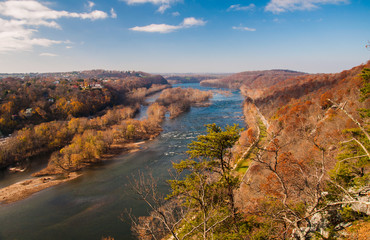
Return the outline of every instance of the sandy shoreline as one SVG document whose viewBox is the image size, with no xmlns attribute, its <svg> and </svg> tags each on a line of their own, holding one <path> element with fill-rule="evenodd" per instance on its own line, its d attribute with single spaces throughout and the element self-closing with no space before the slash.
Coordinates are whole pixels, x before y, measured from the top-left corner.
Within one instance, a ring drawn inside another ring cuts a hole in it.
<svg viewBox="0 0 370 240">
<path fill-rule="evenodd" d="M 35 193 L 50 187 L 55 186 L 60 184 L 74 179 L 80 176 L 81 174 L 76 173 L 72 173 L 66 178 L 62 179 L 58 176 L 37 177 L 21 181 L 4 188 L 0 189 L 0 200 L 1 204 L 7 204 L 22 200 L 30 196 Z"/>
<path fill-rule="evenodd" d="M 11 185 L 0 189 L 0 205 L 2 205 L 16 202 L 17 201 L 25 199 L 33 194 L 43 190 L 47 188 L 55 186 L 72 180 L 77 178 L 84 173 L 73 172 L 68 174 L 68 176 L 64 178 L 60 175 L 54 175 L 38 177 L 33 177 L 29 179 L 24 180 Z M 109 160 L 116 156 L 125 152 L 130 153 L 135 152 L 140 150 L 140 145 L 146 142 L 144 141 L 140 142 L 134 143 L 120 143 L 112 145 L 110 151 L 102 157 L 102 161 Z"/>
</svg>

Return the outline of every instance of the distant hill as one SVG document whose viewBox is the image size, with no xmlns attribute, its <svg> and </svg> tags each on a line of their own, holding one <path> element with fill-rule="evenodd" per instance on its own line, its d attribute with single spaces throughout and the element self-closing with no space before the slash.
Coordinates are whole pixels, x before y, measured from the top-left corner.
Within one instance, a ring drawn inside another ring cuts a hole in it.
<svg viewBox="0 0 370 240">
<path fill-rule="evenodd" d="M 201 74 L 185 73 L 179 74 L 173 73 L 175 74 L 162 74 L 162 75 L 168 82 L 172 84 L 187 83 L 198 83 L 204 80 L 213 79 L 218 79 L 223 78 L 232 74 L 215 74 L 209 73 Z"/>
<path fill-rule="evenodd" d="M 202 86 L 218 87 L 238 89 L 242 87 L 246 87 L 250 89 L 265 87 L 268 87 L 274 85 L 279 82 L 286 80 L 286 79 L 306 74 L 306 73 L 288 70 L 267 70 L 263 71 L 249 71 L 238 73 L 219 79 L 212 79 L 200 81 Z"/>
<path fill-rule="evenodd" d="M 344 98 L 348 101 L 352 101 L 359 98 L 359 91 L 350 89 L 358 89 L 362 82 L 361 78 L 359 76 L 363 68 L 369 68 L 370 64 L 370 61 L 366 64 L 354 67 L 351 69 L 343 71 L 339 73 L 325 74 L 309 74 L 292 78 L 287 78 L 287 79 L 269 87 L 264 87 L 257 89 L 244 89 L 243 94 L 253 99 L 253 101 L 267 116 L 271 117 L 272 111 L 273 108 L 277 109 L 287 104 L 292 101 L 309 99 L 312 101 L 320 99 L 324 93 L 328 92 L 336 101 L 341 102 Z M 355 107 L 352 111 L 356 111 Z"/>
<path fill-rule="evenodd" d="M 144 101 L 146 96 L 160 91 L 166 88 L 170 87 L 166 79 L 159 75 L 153 75 L 142 72 L 127 72 L 96 70 L 89 71 L 50 73 L 22 74 L 0 74 L 0 95 L 0 135 L 7 135 L 12 133 L 16 130 L 32 124 L 35 125 L 56 120 L 61 121 L 65 121 L 73 117 L 87 117 L 95 115 L 99 112 L 118 105 L 135 106 Z"/>
<path fill-rule="evenodd" d="M 166 80 L 159 76 L 161 75 L 154 75 L 147 73 L 139 71 L 124 71 L 106 70 L 96 69 L 94 70 L 75 71 L 67 72 L 61 72 L 39 73 L 0 73 L 0 79 L 9 77 L 18 78 L 35 78 L 39 79 L 43 78 L 61 80 L 59 79 L 73 80 L 82 79 L 109 80 L 142 78 L 143 79 L 149 78 L 153 78 L 156 84 L 167 84 Z M 159 77 L 161 79 L 158 83 Z"/>
</svg>

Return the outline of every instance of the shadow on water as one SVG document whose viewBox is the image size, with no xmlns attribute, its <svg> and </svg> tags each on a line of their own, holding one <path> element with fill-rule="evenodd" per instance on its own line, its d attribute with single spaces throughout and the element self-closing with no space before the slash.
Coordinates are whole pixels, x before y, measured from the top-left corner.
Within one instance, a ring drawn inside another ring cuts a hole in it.
<svg viewBox="0 0 370 240">
<path fill-rule="evenodd" d="M 25 168 L 27 169 L 23 172 L 14 173 L 10 173 L 7 169 L 0 170 L 0 188 L 2 188 L 10 185 L 23 180 L 30 178 L 32 174 L 39 171 L 47 166 L 49 157 L 50 157 L 50 154 L 45 154 L 45 155 L 37 157 L 37 159 L 34 159 L 30 161 L 29 162 Z"/>
<path fill-rule="evenodd" d="M 135 215 L 144 215 L 148 214 L 146 207 L 142 202 L 138 201 L 126 185 L 128 182 L 127 178 L 139 171 L 146 173 L 150 170 L 156 178 L 162 179 L 160 187 L 165 193 L 168 189 L 164 180 L 169 178 L 168 169 L 172 167 L 172 163 L 186 158 L 187 145 L 199 135 L 205 132 L 204 124 L 214 122 L 223 127 L 237 123 L 243 126 L 241 105 L 243 100 L 239 92 L 233 92 L 232 96 L 224 96 L 216 93 L 209 108 L 192 108 L 190 112 L 182 115 L 177 119 L 165 121 L 163 127 L 164 131 L 158 138 L 142 145 L 143 150 L 135 153 L 125 154 L 119 156 L 98 168 L 93 168 L 86 171 L 83 176 L 70 182 L 40 192 L 25 200 L 8 205 L 0 206 L 0 239 L 99 239 L 103 236 L 111 236 L 117 239 L 133 239 L 130 232 L 130 225 L 120 220 L 119 216 L 126 209 L 132 208 Z M 206 90 L 212 89 L 201 87 L 197 84 L 179 84 L 180 87 L 193 87 Z"/>
</svg>

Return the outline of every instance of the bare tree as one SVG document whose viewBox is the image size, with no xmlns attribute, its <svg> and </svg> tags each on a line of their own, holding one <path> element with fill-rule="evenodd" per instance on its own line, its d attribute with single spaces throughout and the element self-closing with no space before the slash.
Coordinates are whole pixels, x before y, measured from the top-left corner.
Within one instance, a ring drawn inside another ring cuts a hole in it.
<svg viewBox="0 0 370 240">
<path fill-rule="evenodd" d="M 205 239 L 209 239 L 216 227 L 232 217 L 232 213 L 220 214 L 220 205 L 223 201 L 222 196 L 226 195 L 226 192 L 221 194 L 217 191 L 225 191 L 218 188 L 212 181 L 210 175 L 206 175 L 202 172 L 193 172 L 192 177 L 198 184 L 191 185 L 192 190 L 185 190 L 178 194 L 174 194 L 166 198 L 158 191 L 157 181 L 150 173 L 146 176 L 140 172 L 137 178 L 132 178 L 129 183 L 130 187 L 137 195 L 139 200 L 144 201 L 149 208 L 149 216 L 141 217 L 135 217 L 131 210 L 127 210 L 122 214 L 121 219 L 128 218 L 131 223 L 133 233 L 140 239 L 161 239 L 165 236 L 170 235 L 172 239 L 180 240 L 193 238 L 195 236 Z M 172 174 L 173 179 L 172 182 L 177 181 L 182 181 L 180 174 Z"/>
<path fill-rule="evenodd" d="M 275 197 L 281 204 L 281 208 L 275 212 L 273 218 L 278 219 L 283 222 L 288 229 L 287 232 L 291 232 L 293 238 L 303 239 L 307 239 L 309 234 L 318 230 L 317 221 L 313 216 L 326 213 L 330 210 L 338 210 L 341 206 L 346 205 L 361 204 L 365 206 L 369 206 L 370 202 L 359 198 L 361 189 L 356 192 L 350 191 L 335 181 L 329 179 L 327 175 L 328 154 L 324 146 L 317 139 L 317 131 L 313 130 L 308 134 L 302 134 L 303 139 L 299 140 L 308 142 L 318 154 L 312 155 L 313 163 L 309 164 L 297 160 L 289 151 L 289 143 L 285 144 L 280 143 L 280 139 L 278 135 L 272 135 L 267 143 L 263 146 L 257 143 L 258 152 L 253 160 L 269 171 L 272 177 L 271 183 L 268 187 L 273 188 Z M 332 107 L 340 110 L 354 122 L 360 129 L 367 140 L 370 140 L 368 133 L 362 125 L 349 112 L 345 110 L 345 104 L 337 104 L 330 100 L 333 104 Z M 364 150 L 365 154 L 345 159 L 343 161 L 359 158 L 368 157 L 370 158 L 369 153 L 364 143 L 359 139 L 354 137 L 345 142 L 354 141 Z M 337 193 L 335 199 L 326 191 L 328 183 L 336 189 Z M 296 203 L 303 203 L 304 208 L 297 210 Z"/>
<path fill-rule="evenodd" d="M 140 239 L 160 239 L 170 233 L 175 240 L 180 240 L 175 231 L 178 226 L 187 214 L 187 209 L 183 206 L 179 200 L 172 199 L 171 201 L 167 201 L 163 195 L 158 190 L 158 182 L 151 173 L 146 175 L 142 172 L 139 172 L 137 177 L 133 176 L 132 177 L 129 182 L 129 186 L 134 193 L 138 196 L 138 199 L 144 201 L 149 208 L 149 217 L 140 217 L 138 218 L 133 215 L 131 211 L 126 211 L 122 216 L 123 219 L 125 215 L 128 216 L 132 224 L 132 229 L 135 235 Z"/>
</svg>

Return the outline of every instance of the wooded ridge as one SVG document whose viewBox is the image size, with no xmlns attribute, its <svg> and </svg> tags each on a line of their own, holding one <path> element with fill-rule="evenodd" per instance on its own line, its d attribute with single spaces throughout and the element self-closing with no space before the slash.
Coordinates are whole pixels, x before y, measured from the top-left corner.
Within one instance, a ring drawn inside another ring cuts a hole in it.
<svg viewBox="0 0 370 240">
<path fill-rule="evenodd" d="M 176 174 L 168 181 L 172 192 L 165 198 L 156 194 L 156 184 L 154 179 L 147 180 L 144 176 L 132 182 L 132 189 L 145 201 L 150 204 L 151 214 L 147 217 L 136 218 L 129 214 L 131 220 L 133 233 L 140 239 L 326 239 L 367 239 L 370 231 L 370 201 L 369 168 L 370 164 L 369 111 L 370 62 L 336 74 L 321 74 L 313 75 L 287 71 L 269 80 L 268 75 L 274 76 L 274 72 L 269 73 L 258 82 L 257 72 L 239 74 L 253 77 L 240 80 L 229 77 L 225 80 L 205 81 L 219 87 L 240 88 L 245 97 L 244 106 L 244 116 L 248 127 L 244 132 L 237 126 L 229 126 L 223 129 L 213 124 L 207 125 L 207 133 L 200 136 L 189 145 L 189 158 L 173 164 Z"/>
</svg>

